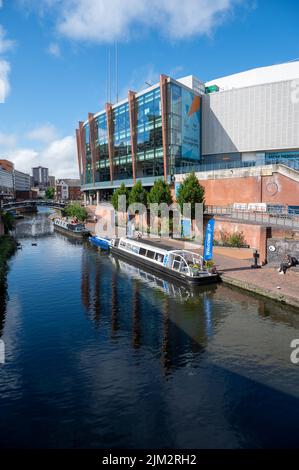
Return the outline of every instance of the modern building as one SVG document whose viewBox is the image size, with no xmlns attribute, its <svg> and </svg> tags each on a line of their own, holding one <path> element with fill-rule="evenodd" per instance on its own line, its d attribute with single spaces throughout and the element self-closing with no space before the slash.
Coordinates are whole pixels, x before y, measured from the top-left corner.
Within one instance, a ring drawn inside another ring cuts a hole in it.
<svg viewBox="0 0 299 470">
<path fill-rule="evenodd" d="M 152 186 L 156 178 L 163 177 L 167 179 L 176 173 L 181 166 L 200 163 L 200 130 L 201 102 L 200 93 L 203 93 L 204 85 L 198 80 L 190 79 L 188 83 L 194 81 L 195 90 L 184 84 L 184 80 L 180 81 L 161 75 L 160 82 L 138 93 L 128 91 L 128 98 L 114 105 L 107 103 L 105 110 L 94 115 L 90 113 L 86 122 L 80 122 L 76 132 L 78 152 L 79 170 L 83 191 L 89 191 L 90 195 L 97 190 L 110 191 L 124 182 L 129 186 L 134 184 L 135 179 L 141 178 L 144 186 Z"/>
<path fill-rule="evenodd" d="M 2 199 L 3 197 L 3 200 L 9 200 L 14 198 L 14 187 L 13 172 L 5 170 L 0 164 L 0 194 Z"/>
<path fill-rule="evenodd" d="M 81 183 L 79 179 L 67 179 L 69 178 L 62 180 L 57 180 L 56 187 L 56 199 L 59 200 L 68 200 L 73 201 L 80 200 L 81 198 Z"/>
<path fill-rule="evenodd" d="M 23 199 L 29 199 L 31 196 L 31 178 L 29 174 L 24 173 L 17 170 L 14 170 L 14 184 L 15 196 L 17 200 Z"/>
<path fill-rule="evenodd" d="M 151 186 L 157 178 L 161 177 L 170 182 L 175 180 L 177 175 L 193 170 L 201 171 L 208 165 L 216 167 L 220 165 L 259 165 L 278 161 L 299 162 L 299 61 L 255 69 L 204 83 L 192 75 L 176 80 L 161 74 L 160 82 L 138 93 L 129 90 L 127 99 L 115 104 L 107 103 L 105 109 L 95 114 L 89 113 L 86 122 L 79 122 L 79 127 L 76 131 L 79 170 L 82 188 L 86 196 L 99 199 L 104 194 L 110 193 L 123 182 L 129 187 L 138 179 L 142 179 L 143 186 Z"/>
<path fill-rule="evenodd" d="M 55 189 L 56 184 L 56 180 L 55 176 L 49 176 L 49 185 L 50 187 L 54 187 Z"/>
<path fill-rule="evenodd" d="M 5 170 L 12 173 L 14 169 L 14 164 L 10 161 L 6 159 L 0 159 L 0 167 Z"/>
<path fill-rule="evenodd" d="M 33 181 L 33 185 L 41 188 L 45 188 L 49 186 L 49 169 L 41 166 L 39 166 L 37 167 L 32 168 Z"/>
</svg>

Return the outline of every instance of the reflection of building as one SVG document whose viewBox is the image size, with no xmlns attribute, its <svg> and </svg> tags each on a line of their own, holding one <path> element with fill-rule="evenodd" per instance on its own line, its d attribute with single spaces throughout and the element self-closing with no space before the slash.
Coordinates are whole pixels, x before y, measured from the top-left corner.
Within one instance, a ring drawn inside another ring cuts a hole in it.
<svg viewBox="0 0 299 470">
<path fill-rule="evenodd" d="M 81 196 L 81 189 L 80 180 L 76 179 L 65 179 L 61 180 L 57 180 L 56 187 L 56 198 L 59 200 L 80 200 Z"/>
<path fill-rule="evenodd" d="M 37 186 L 43 188 L 49 186 L 49 169 L 41 166 L 39 166 L 37 167 L 32 168 L 33 182 L 34 186 Z"/>
</svg>

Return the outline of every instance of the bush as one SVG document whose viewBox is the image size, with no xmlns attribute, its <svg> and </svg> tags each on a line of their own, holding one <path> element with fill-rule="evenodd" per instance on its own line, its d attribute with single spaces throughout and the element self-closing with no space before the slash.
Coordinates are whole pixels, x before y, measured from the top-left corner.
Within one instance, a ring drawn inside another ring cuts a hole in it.
<svg viewBox="0 0 299 470">
<path fill-rule="evenodd" d="M 246 241 L 243 232 L 235 232 L 234 234 L 230 235 L 226 232 L 222 231 L 220 233 L 220 242 L 214 241 L 214 245 L 217 246 L 217 245 L 221 246 L 236 247 L 240 248 L 243 247 L 247 247 Z"/>
<path fill-rule="evenodd" d="M 111 201 L 113 206 L 116 211 L 118 211 L 118 200 L 119 196 L 125 195 L 126 197 L 126 210 L 127 210 L 129 203 L 129 191 L 126 187 L 124 183 L 122 183 L 120 187 L 118 189 L 114 190 Z"/>
<path fill-rule="evenodd" d="M 195 203 L 204 203 L 204 196 L 205 192 L 204 187 L 200 185 L 199 181 L 194 173 L 189 174 L 183 181 L 178 190 L 176 199 L 181 208 L 182 212 L 184 203 L 191 203 L 191 218 L 194 219 L 195 217 Z"/>
<path fill-rule="evenodd" d="M 87 219 L 88 213 L 86 209 L 79 204 L 81 203 L 71 203 L 73 204 L 69 204 L 64 210 L 64 214 L 70 217 L 76 217 L 79 221 L 83 222 Z"/>
</svg>

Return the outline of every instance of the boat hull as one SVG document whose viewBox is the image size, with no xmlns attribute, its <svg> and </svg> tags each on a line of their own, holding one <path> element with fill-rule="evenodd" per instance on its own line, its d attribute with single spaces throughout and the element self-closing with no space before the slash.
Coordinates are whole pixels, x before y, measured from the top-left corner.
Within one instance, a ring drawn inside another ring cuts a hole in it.
<svg viewBox="0 0 299 470">
<path fill-rule="evenodd" d="M 105 239 L 100 239 L 96 237 L 89 237 L 89 241 L 94 247 L 99 248 L 102 250 L 108 251 L 110 248 L 110 241 Z"/>
<path fill-rule="evenodd" d="M 54 230 L 58 231 L 59 232 L 70 236 L 75 238 L 80 239 L 85 238 L 90 233 L 86 232 L 75 232 L 63 227 L 54 224 Z"/>
<path fill-rule="evenodd" d="M 147 259 L 141 259 L 122 250 L 117 247 L 111 246 L 110 250 L 112 254 L 114 254 L 123 259 L 133 264 L 149 271 L 155 274 L 159 274 L 172 280 L 178 281 L 187 285 L 202 285 L 213 284 L 221 281 L 219 274 L 213 274 L 206 276 L 195 278 L 188 278 L 179 272 L 173 271 L 163 266 L 158 265 L 154 263 Z"/>
</svg>

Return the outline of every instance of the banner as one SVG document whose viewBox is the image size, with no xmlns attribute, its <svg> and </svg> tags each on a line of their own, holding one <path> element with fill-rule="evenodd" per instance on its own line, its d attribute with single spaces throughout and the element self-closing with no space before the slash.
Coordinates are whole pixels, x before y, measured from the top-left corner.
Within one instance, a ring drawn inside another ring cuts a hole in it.
<svg viewBox="0 0 299 470">
<path fill-rule="evenodd" d="M 211 260 L 213 255 L 213 247 L 214 229 L 215 221 L 214 219 L 210 219 L 207 225 L 206 229 L 204 245 L 204 255 L 203 253 L 204 260 Z"/>
</svg>

